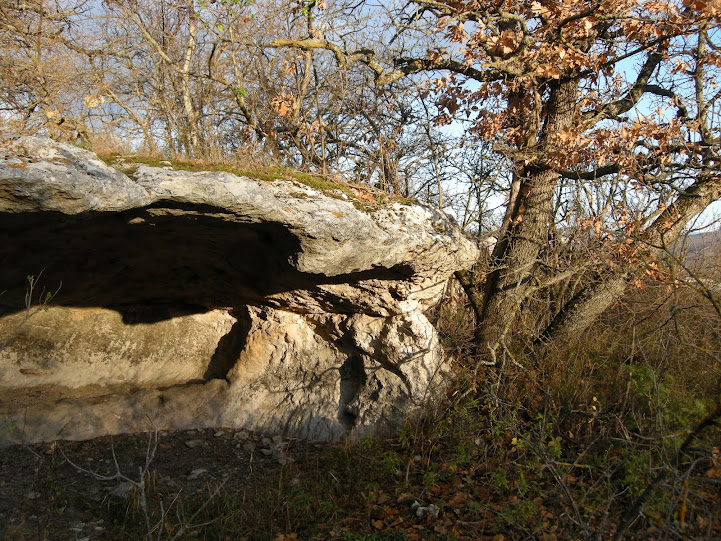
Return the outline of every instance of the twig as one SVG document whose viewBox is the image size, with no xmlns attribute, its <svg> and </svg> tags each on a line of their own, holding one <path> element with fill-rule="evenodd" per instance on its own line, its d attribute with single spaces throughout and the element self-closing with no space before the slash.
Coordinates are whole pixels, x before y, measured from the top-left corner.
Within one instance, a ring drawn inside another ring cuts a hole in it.
<svg viewBox="0 0 721 541">
<path fill-rule="evenodd" d="M 74 463 L 64 452 L 61 447 L 60 451 L 64 459 L 73 467 L 80 472 L 88 474 L 100 481 L 106 481 L 121 480 L 130 484 L 139 490 L 140 502 L 140 507 L 142 511 L 145 522 L 148 539 L 148 541 L 154 541 L 152 533 L 152 529 L 148 507 L 145 481 L 155 456 L 158 445 L 158 430 L 157 426 L 153 424 L 154 431 L 149 437 L 144 466 L 138 468 L 139 476 L 139 481 L 134 480 L 122 473 L 117 458 L 114 445 L 111 442 L 111 452 L 113 461 L 115 468 L 115 472 L 111 475 L 102 475 L 80 466 Z"/>
<path fill-rule="evenodd" d="M 24 317 L 5 337 L 1 339 L 0 346 L 0 353 L 5 348 L 10 341 L 30 319 L 42 310 L 47 308 L 47 304 L 58 294 L 62 286 L 62 281 L 54 292 L 47 292 L 46 295 L 44 287 L 40 292 L 38 305 L 34 310 L 32 306 L 36 288 L 45 269 L 42 269 L 36 278 L 31 275 L 27 275 L 28 287 L 25 294 L 25 302 Z"/>
</svg>

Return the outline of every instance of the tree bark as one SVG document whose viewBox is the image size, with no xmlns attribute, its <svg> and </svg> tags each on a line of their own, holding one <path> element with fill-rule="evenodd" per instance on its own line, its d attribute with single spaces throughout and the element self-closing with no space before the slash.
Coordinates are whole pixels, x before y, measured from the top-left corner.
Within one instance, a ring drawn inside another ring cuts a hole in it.
<svg viewBox="0 0 721 541">
<path fill-rule="evenodd" d="M 549 325 L 535 341 L 534 345 L 557 343 L 570 343 L 580 336 L 609 308 L 621 297 L 626 290 L 631 273 L 620 273 L 611 276 L 604 280 L 584 288 L 576 294 L 572 298 L 554 318 Z"/>
<path fill-rule="evenodd" d="M 199 115 L 193 103 L 190 76 L 190 70 L 196 47 L 197 41 L 197 23 L 193 0 L 187 3 L 188 15 L 188 33 L 182 65 L 180 69 L 180 79 L 182 99 L 187 125 L 185 137 L 186 141 L 186 147 L 189 154 L 193 156 L 198 153 L 200 141 L 199 128 Z"/>
<path fill-rule="evenodd" d="M 555 170 L 546 165 L 527 166 L 518 164 L 520 187 L 511 211 L 503 221 L 507 226 L 494 252 L 494 269 L 487 280 L 477 339 L 479 343 L 481 356 L 493 361 L 497 350 L 504 341 L 510 329 L 517 319 L 520 306 L 523 301 L 540 252 L 547 243 L 549 228 L 552 222 L 553 199 L 559 175 Z M 547 105 L 548 114 L 534 150 L 537 162 L 541 163 L 553 136 L 570 127 L 574 118 L 578 88 L 577 80 L 559 82 L 552 88 Z"/>
</svg>

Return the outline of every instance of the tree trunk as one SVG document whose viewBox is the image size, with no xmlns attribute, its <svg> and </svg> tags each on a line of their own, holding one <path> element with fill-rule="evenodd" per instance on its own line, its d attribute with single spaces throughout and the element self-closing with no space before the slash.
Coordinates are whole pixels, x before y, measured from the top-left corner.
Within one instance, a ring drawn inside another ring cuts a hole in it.
<svg viewBox="0 0 721 541">
<path fill-rule="evenodd" d="M 553 199 L 559 176 L 557 172 L 547 166 L 528 167 L 518 164 L 519 191 L 510 213 L 507 213 L 503 223 L 507 226 L 494 252 L 494 270 L 487 279 L 480 325 L 476 335 L 481 356 L 495 360 L 496 352 L 518 317 L 520 305 L 525 298 L 529 280 L 535 268 L 539 253 L 547 243 L 549 228 L 552 223 Z M 570 127 L 574 117 L 578 87 L 577 80 L 558 82 L 552 89 L 547 104 L 548 114 L 535 149 L 537 161 L 541 162 L 553 136 Z"/>
<path fill-rule="evenodd" d="M 619 273 L 582 289 L 568 302 L 534 343 L 534 345 L 557 343 L 570 343 L 583 334 L 598 318 L 604 312 L 614 304 L 625 292 L 630 278 L 630 273 Z"/>
<path fill-rule="evenodd" d="M 631 276 L 629 272 L 624 270 L 606 277 L 584 288 L 572 298 L 557 315 L 536 341 L 536 344 L 564 343 L 578 337 L 591 326 L 603 312 L 622 297 L 626 290 Z M 680 193 L 674 202 L 665 209 L 641 234 L 637 240 L 642 251 L 653 257 L 662 256 L 668 247 L 675 242 L 691 220 L 713 202 L 721 197 L 721 177 L 706 177 L 698 180 L 686 190 Z"/>
<path fill-rule="evenodd" d="M 196 15 L 194 9 L 194 3 L 192 0 L 187 3 L 188 15 L 188 34 L 183 61 L 180 71 L 180 77 L 182 100 L 187 123 L 186 134 L 186 148 L 189 154 L 194 156 L 198 153 L 200 144 L 199 125 L 200 118 L 192 99 L 192 91 L 190 77 L 191 64 L 195 52 L 197 40 L 197 26 Z"/>
<path fill-rule="evenodd" d="M 486 283 L 485 299 L 477 338 L 492 358 L 498 347 L 505 338 L 516 319 L 530 279 L 535 268 L 539 252 L 546 243 L 553 198 L 557 176 L 553 171 L 548 170 L 531 175 L 523 184 L 518 199 L 518 207 L 514 215 L 514 221 L 517 225 L 511 229 L 505 256 L 495 265 L 496 269 L 491 274 Z"/>
</svg>

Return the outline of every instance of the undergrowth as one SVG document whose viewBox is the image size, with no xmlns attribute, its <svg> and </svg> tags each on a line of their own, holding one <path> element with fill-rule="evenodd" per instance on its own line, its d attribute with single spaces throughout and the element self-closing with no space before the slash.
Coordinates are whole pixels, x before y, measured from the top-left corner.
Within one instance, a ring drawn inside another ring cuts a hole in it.
<svg viewBox="0 0 721 541">
<path fill-rule="evenodd" d="M 694 427 L 718 410 L 718 367 L 694 350 L 716 348 L 714 333 L 706 333 L 692 346 L 658 327 L 649 335 L 643 333 L 659 323 L 652 317 L 632 333 L 619 333 L 612 313 L 582 350 L 516 357 L 501 369 L 457 370 L 455 386 L 444 402 L 421 419 L 406 424 L 398 435 L 368 437 L 358 442 L 329 445 L 289 466 L 251 495 L 222 491 L 202 513 L 201 526 L 187 534 L 190 539 L 323 539 L 356 540 L 567 539 L 660 538 L 717 539 L 721 534 L 721 463 L 719 427 L 713 423 L 693 438 L 692 444 L 681 450 Z M 458 325 L 453 307 L 447 304 L 438 326 L 441 330 Z M 142 523 L 132 510 L 123 526 L 130 537 L 143 534 L 128 525 Z M 685 354 L 685 370 L 678 374 L 668 354 Z M 191 510 L 203 505 L 205 496 L 183 500 L 182 508 Z M 440 510 L 437 518 L 419 515 L 416 509 L 433 505 Z M 619 531 L 630 510 L 636 510 L 629 525 Z M 561 386 L 565 374 L 578 380 Z M 450 346 L 458 348 L 457 337 L 450 337 Z"/>
<path fill-rule="evenodd" d="M 667 301 L 647 290 L 634 293 L 580 342 L 557 350 L 517 352 L 498 367 L 477 367 L 462 358 L 473 335 L 461 302 L 442 302 L 434 318 L 446 345 L 456 357 L 455 382 L 444 400 L 394 434 L 314 447 L 257 484 L 237 491 L 232 482 L 197 493 L 174 492 L 157 484 L 151 470 L 146 484 L 148 521 L 137 488 L 125 500 L 105 499 L 101 511 L 107 526 L 120 539 L 146 539 L 146 523 L 152 524 L 160 538 L 296 541 L 300 539 L 378 541 L 512 539 L 717 539 L 721 537 L 721 461 L 719 419 L 719 322 L 689 294 Z"/>
</svg>

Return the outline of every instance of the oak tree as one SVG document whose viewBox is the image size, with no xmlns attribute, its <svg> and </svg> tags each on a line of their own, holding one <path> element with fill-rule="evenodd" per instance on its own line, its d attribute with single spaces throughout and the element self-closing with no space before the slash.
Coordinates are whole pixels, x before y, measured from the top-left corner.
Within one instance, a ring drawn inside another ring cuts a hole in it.
<svg viewBox="0 0 721 541">
<path fill-rule="evenodd" d="M 695 216 L 720 196 L 718 111 L 719 29 L 721 2 L 684 0 L 679 3 L 653 0 L 583 1 L 554 0 L 432 1 L 415 0 L 389 9 L 397 36 L 406 36 L 406 45 L 433 37 L 434 45 L 422 51 L 408 47 L 397 54 L 392 65 L 384 64 L 376 50 L 366 47 L 351 48 L 325 37 L 278 41 L 276 45 L 329 51 L 340 65 L 362 64 L 372 71 L 377 84 L 386 84 L 408 77 L 430 74 L 443 112 L 437 121 L 448 124 L 459 118 L 472 121 L 471 133 L 480 140 L 492 141 L 495 149 L 510 161 L 512 172 L 499 238 L 492 255 L 491 268 L 458 275 L 471 297 L 478 322 L 477 341 L 481 357 L 493 363 L 535 292 L 572 277 L 576 268 L 549 269 L 547 257 L 560 232 L 557 226 L 558 199 L 564 186 L 615 186 L 601 211 L 590 197 L 578 207 L 589 234 L 611 264 L 596 266 L 592 275 L 558 311 L 548 326 L 531 338 L 548 340 L 581 332 L 626 289 L 633 269 L 647 254 L 672 241 Z M 638 201 L 648 202 L 639 211 Z"/>
</svg>

